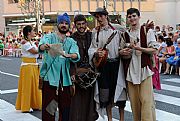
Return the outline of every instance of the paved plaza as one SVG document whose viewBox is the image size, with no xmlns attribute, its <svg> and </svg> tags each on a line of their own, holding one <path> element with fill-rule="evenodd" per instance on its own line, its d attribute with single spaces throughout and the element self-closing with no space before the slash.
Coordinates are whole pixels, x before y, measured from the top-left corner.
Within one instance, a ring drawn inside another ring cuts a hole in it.
<svg viewBox="0 0 180 121">
<path fill-rule="evenodd" d="M 17 90 L 19 69 L 21 62 L 20 58 L 6 57 L 0 57 L 0 66 L 1 64 L 0 73 L 0 121 L 41 121 L 41 111 L 35 111 L 31 113 L 22 113 L 18 111 L 16 111 L 14 107 L 17 93 Z M 158 90 L 154 90 L 155 94 L 154 93 L 156 104 L 156 110 L 157 120 L 160 121 L 180 121 L 180 80 L 179 76 L 173 75 L 161 75 L 161 82 L 162 90 L 156 91 Z M 125 121 L 132 121 L 132 112 L 131 110 L 129 101 L 128 100 L 126 105 L 125 112 Z M 113 116 L 114 120 L 112 121 L 118 121 L 119 117 L 118 113 L 118 109 L 116 107 L 114 108 L 113 109 Z M 107 121 L 107 117 L 104 119 L 100 117 L 97 121 Z M 38 61 L 41 62 L 41 60 Z"/>
</svg>

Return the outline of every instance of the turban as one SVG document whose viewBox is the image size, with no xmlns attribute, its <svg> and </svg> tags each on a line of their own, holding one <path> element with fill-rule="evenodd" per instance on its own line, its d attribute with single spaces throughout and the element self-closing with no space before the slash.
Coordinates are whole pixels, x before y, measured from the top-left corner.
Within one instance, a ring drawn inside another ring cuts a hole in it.
<svg viewBox="0 0 180 121">
<path fill-rule="evenodd" d="M 57 22 L 58 26 L 61 22 L 66 21 L 70 26 L 70 18 L 67 13 L 62 14 L 64 15 L 58 15 L 57 18 Z"/>
</svg>

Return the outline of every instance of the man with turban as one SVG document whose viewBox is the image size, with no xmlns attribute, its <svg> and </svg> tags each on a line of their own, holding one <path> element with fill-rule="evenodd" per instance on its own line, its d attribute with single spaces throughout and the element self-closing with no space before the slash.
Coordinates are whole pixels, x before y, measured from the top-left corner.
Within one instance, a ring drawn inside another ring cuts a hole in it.
<svg viewBox="0 0 180 121">
<path fill-rule="evenodd" d="M 72 84 L 69 72 L 70 64 L 70 62 L 75 62 L 79 61 L 80 58 L 79 51 L 76 41 L 75 41 L 71 38 L 67 37 L 66 34 L 69 30 L 70 24 L 70 19 L 67 13 L 62 14 L 64 15 L 58 15 L 57 20 L 57 27 L 59 31 L 49 34 L 45 35 L 41 40 L 39 44 L 39 52 L 42 52 L 44 55 L 44 57 L 40 72 L 40 77 L 43 78 L 42 95 L 42 121 L 55 121 L 55 114 L 57 110 L 58 107 L 59 111 L 59 121 L 69 121 L 69 113 L 70 107 L 71 97 L 73 93 L 71 86 Z M 59 55 L 54 55 L 52 56 L 49 51 L 54 47 L 52 46 L 60 44 L 63 51 L 63 53 Z"/>
</svg>

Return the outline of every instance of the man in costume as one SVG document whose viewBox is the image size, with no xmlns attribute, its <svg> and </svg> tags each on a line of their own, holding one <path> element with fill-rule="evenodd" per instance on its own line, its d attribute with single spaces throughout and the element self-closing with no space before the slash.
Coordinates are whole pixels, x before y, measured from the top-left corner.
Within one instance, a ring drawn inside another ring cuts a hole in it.
<svg viewBox="0 0 180 121">
<path fill-rule="evenodd" d="M 122 63 L 120 59 L 118 50 L 119 46 L 119 42 L 121 41 L 121 31 L 117 30 L 120 28 L 123 28 L 119 25 L 111 24 L 108 19 L 108 13 L 106 9 L 104 8 L 97 8 L 95 12 L 90 12 L 91 15 L 95 16 L 98 22 L 99 26 L 97 26 L 94 30 L 93 28 L 92 37 L 92 42 L 90 47 L 88 51 L 89 55 L 90 62 L 92 62 L 92 65 L 96 66 L 96 69 L 100 74 L 100 76 L 97 81 L 95 91 L 95 99 L 98 113 L 102 116 L 104 116 L 105 112 L 105 108 L 107 113 L 108 119 L 108 121 L 112 121 L 112 107 L 116 104 L 119 108 L 120 117 L 120 121 L 124 121 L 124 109 L 126 101 L 126 93 L 125 89 L 126 87 L 123 73 L 123 68 Z M 97 67 L 97 63 L 99 59 L 101 59 L 106 55 L 107 55 L 107 59 L 105 64 L 99 67 Z M 106 44 L 106 50 L 101 48 Z M 108 40 L 110 40 L 110 43 L 107 43 Z"/>
<path fill-rule="evenodd" d="M 72 80 L 74 80 L 76 89 L 76 93 L 75 94 L 72 98 L 70 112 L 70 121 L 93 121 L 97 120 L 98 116 L 98 115 L 95 109 L 94 92 L 94 83 L 92 86 L 88 87 L 85 89 L 82 87 L 85 82 L 82 83 L 77 81 L 75 77 L 75 76 L 78 72 L 76 71 L 81 68 L 85 69 L 90 68 L 89 61 L 88 50 L 90 46 L 91 42 L 91 32 L 87 30 L 87 22 L 85 16 L 81 14 L 79 14 L 75 16 L 74 21 L 75 26 L 77 30 L 76 32 L 72 34 L 72 38 L 77 42 L 79 48 L 80 56 L 81 58 L 79 62 L 74 65 L 71 64 L 71 69 L 69 70 L 73 71 L 74 69 L 74 72 L 72 72 Z M 88 82 L 90 80 L 83 80 Z"/>
<path fill-rule="evenodd" d="M 126 48 L 120 48 L 120 52 L 121 56 L 124 56 L 131 55 L 131 58 L 127 59 L 124 59 L 123 64 L 124 62 L 124 68 L 126 76 L 128 92 L 129 97 L 133 114 L 134 121 L 156 121 L 155 112 L 155 106 L 153 92 L 152 77 L 153 73 L 151 70 L 152 67 L 151 60 L 153 53 L 155 53 L 158 47 L 154 33 L 151 27 L 153 24 L 152 22 L 148 22 L 142 26 L 141 27 L 139 22 L 140 18 L 140 13 L 138 9 L 134 8 L 131 8 L 127 10 L 127 20 L 130 25 L 130 27 L 129 34 L 126 33 L 125 39 L 124 39 L 126 43 L 130 43 L 130 46 Z"/>
<path fill-rule="evenodd" d="M 59 121 L 69 121 L 69 116 L 71 97 L 70 91 L 72 83 L 71 80 L 69 72 L 70 64 L 70 62 L 75 62 L 79 61 L 80 58 L 79 51 L 76 41 L 75 41 L 71 38 L 67 37 L 66 34 L 69 30 L 70 24 L 70 19 L 66 12 L 62 15 L 58 15 L 57 20 L 57 27 L 59 31 L 58 32 L 45 35 L 39 44 L 39 51 L 44 53 L 44 57 L 40 73 L 40 77 L 44 78 L 42 90 L 42 121 L 55 121 L 55 113 L 59 108 Z M 60 49 L 60 47 L 63 51 L 64 52 L 59 55 L 58 55 L 50 53 L 50 51 L 54 45 L 58 45 L 58 44 L 62 45 L 55 49 Z"/>
</svg>

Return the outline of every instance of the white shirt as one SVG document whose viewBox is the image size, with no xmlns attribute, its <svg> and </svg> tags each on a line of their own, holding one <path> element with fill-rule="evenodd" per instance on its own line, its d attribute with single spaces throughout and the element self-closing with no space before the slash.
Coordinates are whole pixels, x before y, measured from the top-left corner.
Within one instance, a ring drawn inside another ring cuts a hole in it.
<svg viewBox="0 0 180 121">
<path fill-rule="evenodd" d="M 108 50 L 108 58 L 115 58 L 119 57 L 119 52 L 118 52 L 120 37 L 120 31 L 116 30 L 114 30 L 107 25 L 107 26 L 104 27 L 100 30 L 98 38 L 99 38 L 99 42 L 98 43 L 96 42 L 97 36 L 97 30 L 94 29 L 92 33 L 92 40 L 91 45 L 88 51 L 89 55 L 90 63 L 91 61 L 91 60 L 94 54 L 97 50 L 98 48 L 102 48 L 105 44 L 110 36 L 113 32 L 117 31 L 117 33 L 111 41 L 106 47 Z"/>
<path fill-rule="evenodd" d="M 126 80 L 132 82 L 134 84 L 139 84 L 148 77 L 153 75 L 153 73 L 149 68 L 148 66 L 147 66 L 143 68 L 141 68 L 141 53 L 140 55 L 136 54 L 136 52 L 137 51 L 133 50 L 131 62 L 130 62 L 127 74 L 127 76 Z M 148 33 L 147 34 L 147 44 L 149 48 L 150 45 L 148 44 L 152 43 L 150 44 L 154 43 L 155 45 L 156 41 L 155 35 L 152 29 L 149 29 Z M 134 31 L 136 31 L 135 33 L 138 33 L 137 37 L 138 36 L 140 39 L 140 28 Z M 134 34 L 134 32 L 132 32 L 130 30 L 130 34 Z M 156 48 L 159 46 L 154 47 Z M 140 46 L 140 43 L 139 44 Z"/>
<path fill-rule="evenodd" d="M 23 43 L 21 48 L 22 50 L 22 57 L 36 58 L 38 57 L 38 54 L 33 54 L 28 51 L 29 50 L 33 48 L 35 48 L 35 50 L 38 50 L 38 48 L 33 42 L 29 43 L 31 42 L 26 42 L 24 45 Z"/>
<path fill-rule="evenodd" d="M 97 50 L 98 48 L 102 48 L 107 41 L 109 37 L 113 32 L 117 31 L 117 33 L 111 41 L 107 46 L 106 48 L 108 49 L 108 58 L 115 58 L 119 57 L 119 52 L 118 52 L 121 35 L 121 30 L 119 29 L 123 28 L 118 25 L 114 26 L 116 30 L 114 30 L 110 27 L 108 25 L 100 29 L 98 39 L 99 37 L 99 41 L 98 43 L 96 42 L 97 34 L 97 30 L 94 29 L 92 33 L 92 40 L 91 45 L 88 51 L 90 61 L 89 61 L 91 64 L 91 60 L 94 54 Z M 122 100 L 126 100 L 126 94 L 124 90 L 124 88 L 126 88 L 124 76 L 123 64 L 122 63 L 120 59 L 120 63 L 119 67 L 117 83 L 115 91 L 114 99 L 114 103 L 115 102 Z M 99 97 L 99 95 L 98 82 L 96 82 L 95 90 L 94 95 L 94 99 L 96 102 L 96 109 L 99 114 L 103 117 L 104 117 L 106 111 L 105 108 L 100 108 Z"/>
</svg>

